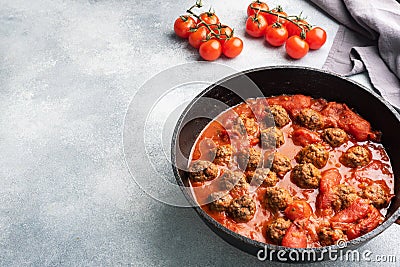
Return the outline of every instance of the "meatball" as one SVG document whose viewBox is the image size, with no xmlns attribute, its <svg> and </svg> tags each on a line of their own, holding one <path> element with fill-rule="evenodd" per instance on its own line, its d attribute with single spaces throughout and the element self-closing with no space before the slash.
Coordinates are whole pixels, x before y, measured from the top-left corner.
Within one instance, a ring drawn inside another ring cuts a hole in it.
<svg viewBox="0 0 400 267">
<path fill-rule="evenodd" d="M 231 203 L 228 209 L 228 214 L 237 222 L 246 222 L 252 219 L 254 216 L 256 209 L 256 205 L 255 201 L 251 197 L 247 195 L 244 195 L 239 198 L 234 199 Z"/>
<path fill-rule="evenodd" d="M 378 184 L 374 184 L 367 186 L 367 187 L 359 193 L 362 198 L 369 199 L 374 206 L 378 209 L 384 208 L 388 205 L 390 201 L 390 197 L 388 193 Z"/>
<path fill-rule="evenodd" d="M 323 227 L 318 230 L 318 237 L 321 245 L 324 246 L 328 246 L 338 244 L 336 243 L 340 240 L 347 240 L 347 236 L 339 229 L 333 229 L 330 227 Z"/>
<path fill-rule="evenodd" d="M 366 148 L 362 146 L 354 146 L 350 148 L 344 153 L 343 153 L 339 160 L 340 160 L 341 163 L 347 167 L 353 168 L 366 166 L 371 160 L 372 158 L 371 152 Z"/>
<path fill-rule="evenodd" d="M 264 187 L 271 187 L 276 185 L 279 180 L 279 179 L 276 174 L 276 173 L 267 168 L 258 168 L 254 173 L 252 176 L 252 183 L 255 185 L 260 185 Z"/>
<path fill-rule="evenodd" d="M 348 136 L 346 132 L 343 130 L 339 128 L 326 128 L 322 133 L 322 135 L 323 139 L 333 147 L 338 147 L 340 146 L 348 140 Z"/>
<path fill-rule="evenodd" d="M 323 168 L 327 163 L 329 157 L 329 153 L 322 144 L 310 144 L 305 147 L 301 150 L 299 152 L 296 156 L 295 158 L 298 163 L 312 163 L 315 167 L 319 168 Z"/>
<path fill-rule="evenodd" d="M 246 127 L 245 127 L 243 119 L 242 120 L 241 116 L 238 116 L 234 121 L 231 129 L 232 133 L 240 136 L 241 135 L 245 135 L 246 133 Z"/>
<path fill-rule="evenodd" d="M 237 154 L 237 160 L 239 167 L 243 170 L 250 170 L 250 171 L 254 170 L 260 165 L 261 161 L 261 152 L 258 150 L 254 148 L 248 148 L 250 149 L 245 149 L 241 151 Z"/>
<path fill-rule="evenodd" d="M 291 221 L 280 217 L 270 223 L 267 228 L 266 235 L 268 239 L 277 244 L 280 244 L 282 240 L 286 233 L 286 230 L 290 227 L 291 223 Z"/>
<path fill-rule="evenodd" d="M 219 192 L 214 192 L 210 194 L 209 200 L 212 201 L 209 205 L 210 209 L 216 211 L 223 211 L 228 209 L 233 199 L 231 195 L 229 193 Z"/>
<path fill-rule="evenodd" d="M 293 199 L 289 192 L 286 189 L 278 187 L 269 187 L 271 188 L 267 188 L 266 193 L 265 191 L 264 201 L 266 208 L 276 212 L 279 210 L 284 210 L 289 204 L 293 202 Z"/>
<path fill-rule="evenodd" d="M 306 108 L 301 110 L 297 117 L 297 120 L 299 123 L 301 125 L 312 130 L 316 130 L 324 128 L 323 127 L 324 123 L 322 115 L 318 112 L 314 110 L 309 108 Z"/>
<path fill-rule="evenodd" d="M 229 143 L 228 145 L 218 146 L 220 147 L 215 148 L 215 157 L 213 163 L 218 164 L 228 164 L 231 160 L 233 152 L 232 151 L 232 147 Z"/>
<path fill-rule="evenodd" d="M 215 179 L 218 175 L 219 171 L 217 166 L 214 164 L 208 161 L 198 160 L 193 163 L 189 169 L 190 172 L 189 177 L 192 181 L 197 182 L 201 182 Z"/>
<path fill-rule="evenodd" d="M 272 149 L 277 148 L 284 144 L 285 142 L 284 136 L 281 130 L 276 127 L 271 127 L 261 131 L 260 140 L 261 138 L 261 144 L 264 149 Z"/>
<path fill-rule="evenodd" d="M 247 183 L 245 175 L 241 171 L 237 171 L 225 170 L 219 181 L 221 190 L 226 190 L 230 191 L 234 188 L 248 188 L 248 183 Z"/>
<path fill-rule="evenodd" d="M 282 106 L 278 105 L 273 105 L 270 107 L 270 111 L 273 116 L 275 124 L 277 127 L 281 128 L 286 125 L 291 121 L 287 112 Z"/>
<path fill-rule="evenodd" d="M 336 211 L 344 209 L 350 206 L 351 203 L 358 197 L 355 190 L 352 186 L 342 184 L 337 186 L 336 186 L 333 191 L 333 196 L 332 205 L 333 207 Z"/>
<path fill-rule="evenodd" d="M 232 128 L 232 129 L 236 134 L 241 135 L 245 135 L 246 133 L 249 135 L 257 135 L 259 128 L 255 118 L 250 118 L 243 114 L 242 114 L 238 117 L 237 117 Z"/>
<path fill-rule="evenodd" d="M 273 161 L 271 169 L 273 171 L 279 176 L 282 177 L 288 172 L 292 169 L 291 163 L 289 158 L 286 156 L 277 152 L 274 155 Z"/>
<path fill-rule="evenodd" d="M 301 188 L 306 189 L 318 189 L 321 178 L 321 174 L 319 170 L 311 163 L 305 163 L 303 164 L 299 164 L 294 167 L 292 172 L 291 175 L 291 179 L 293 183 L 294 183 Z"/>
<path fill-rule="evenodd" d="M 242 117 L 243 122 L 248 135 L 253 135 L 251 136 L 257 135 L 259 128 L 255 118 L 244 117 L 244 118 Z"/>
</svg>

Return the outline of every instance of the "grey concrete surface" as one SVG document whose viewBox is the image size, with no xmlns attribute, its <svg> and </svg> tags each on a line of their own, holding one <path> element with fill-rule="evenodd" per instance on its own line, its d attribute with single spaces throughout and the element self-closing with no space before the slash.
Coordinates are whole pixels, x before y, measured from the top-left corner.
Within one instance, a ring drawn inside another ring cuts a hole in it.
<svg viewBox="0 0 400 267">
<path fill-rule="evenodd" d="M 172 30 L 173 21 L 192 2 L 188 1 L 126 1 L 118 0 L 100 1 L 0 0 L 0 266 L 238 266 L 267 265 L 229 245 L 212 233 L 199 219 L 192 209 L 172 207 L 150 197 L 134 182 L 135 170 L 130 174 L 124 160 L 122 137 L 124 118 L 131 99 L 143 83 L 158 72 L 176 65 L 198 60 L 197 52 L 189 47 L 187 43 L 174 37 Z M 328 29 L 328 42 L 322 49 L 311 53 L 301 61 L 293 61 L 284 56 L 284 50 L 265 47 L 261 40 L 252 40 L 244 35 L 245 9 L 249 1 L 208 1 L 206 5 L 212 4 L 223 22 L 234 27 L 238 36 L 244 37 L 245 49 L 238 59 L 217 61 L 239 70 L 262 66 L 288 64 L 321 67 L 332 43 L 338 25 L 304 0 L 270 1 L 272 6 L 279 3 L 290 13 L 304 12 L 312 22 Z M 400 255 L 398 243 L 400 226 L 394 225 L 365 246 L 376 255 L 382 254 L 397 255 L 397 267 Z M 318 263 L 314 266 L 341 266 L 343 262 Z M 368 79 L 361 74 L 356 79 L 368 85 Z M 367 262 L 345 264 L 347 265 L 370 266 Z"/>
</svg>

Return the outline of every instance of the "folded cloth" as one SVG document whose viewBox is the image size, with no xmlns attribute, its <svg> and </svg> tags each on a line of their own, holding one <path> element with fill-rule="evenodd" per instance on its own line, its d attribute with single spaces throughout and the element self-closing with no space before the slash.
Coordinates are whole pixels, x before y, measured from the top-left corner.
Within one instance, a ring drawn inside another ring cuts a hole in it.
<svg viewBox="0 0 400 267">
<path fill-rule="evenodd" d="M 400 106 L 400 4 L 394 0 L 310 0 L 346 27 L 340 26 L 334 40 L 333 45 L 323 68 L 347 76 L 359 73 L 366 70 L 375 89 L 379 93 L 387 100 L 399 110 Z"/>
</svg>

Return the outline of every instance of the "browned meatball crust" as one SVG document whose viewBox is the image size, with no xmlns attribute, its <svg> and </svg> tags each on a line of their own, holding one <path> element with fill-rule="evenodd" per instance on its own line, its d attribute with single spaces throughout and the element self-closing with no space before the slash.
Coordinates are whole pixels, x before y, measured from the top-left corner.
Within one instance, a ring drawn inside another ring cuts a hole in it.
<svg viewBox="0 0 400 267">
<path fill-rule="evenodd" d="M 295 158 L 298 163 L 312 163 L 315 167 L 319 168 L 323 168 L 326 165 L 329 158 L 329 153 L 322 144 L 310 144 L 305 147 L 299 151 Z"/>
<path fill-rule="evenodd" d="M 232 126 L 230 130 L 233 134 L 240 136 L 245 135 L 246 133 L 246 128 L 243 120 L 239 115 L 234 121 Z"/>
<path fill-rule="evenodd" d="M 278 183 L 279 179 L 276 174 L 276 173 L 267 168 L 258 168 L 252 175 L 251 179 L 251 183 L 254 185 L 259 185 L 265 187 L 270 187 L 274 186 Z"/>
<path fill-rule="evenodd" d="M 240 171 L 238 171 L 224 170 L 224 172 L 220 178 L 219 185 L 220 185 L 220 189 L 224 191 L 229 191 L 233 189 L 234 188 L 248 188 L 248 183 L 247 183 L 245 174 Z"/>
<path fill-rule="evenodd" d="M 211 162 L 207 161 L 199 160 L 195 162 L 190 166 L 189 171 L 190 172 L 189 177 L 192 181 L 197 182 L 202 182 L 215 179 L 218 175 L 219 171 L 217 166 Z"/>
<path fill-rule="evenodd" d="M 253 171 L 254 170 L 261 165 L 261 152 L 258 150 L 252 147 L 252 148 L 241 150 L 237 155 L 237 160 L 239 167 L 243 170 Z"/>
<path fill-rule="evenodd" d="M 261 141 L 261 144 L 264 149 L 272 149 L 277 148 L 283 145 L 285 142 L 284 136 L 281 130 L 276 127 L 271 127 L 261 131 L 260 137 Z"/>
<path fill-rule="evenodd" d="M 271 106 L 270 107 L 270 111 L 274 119 L 275 125 L 280 128 L 284 127 L 286 125 L 291 121 L 287 112 L 282 106 L 278 105 L 273 105 Z"/>
<path fill-rule="evenodd" d="M 291 179 L 293 183 L 294 183 L 301 188 L 306 189 L 318 189 L 321 178 L 321 174 L 319 170 L 311 163 L 305 163 L 303 164 L 299 164 L 294 167 L 292 172 L 291 175 Z"/>
<path fill-rule="evenodd" d="M 358 197 L 356 193 L 356 190 L 351 186 L 343 184 L 336 186 L 333 190 L 333 196 L 332 205 L 333 207 L 336 211 L 344 209 L 350 206 L 351 203 Z"/>
<path fill-rule="evenodd" d="M 255 118 L 243 117 L 242 118 L 243 122 L 248 135 L 252 135 L 253 136 L 258 134 L 259 128 L 258 123 L 257 123 Z"/>
<path fill-rule="evenodd" d="M 237 134 L 238 135 L 250 135 L 254 136 L 258 134 L 259 128 L 258 124 L 255 118 L 250 118 L 243 114 L 241 114 L 241 115 L 237 117 L 233 124 L 232 129 L 233 133 Z"/>
<path fill-rule="evenodd" d="M 279 177 L 282 177 L 288 172 L 292 169 L 291 163 L 289 158 L 286 156 L 277 152 L 274 155 L 271 170 L 275 172 Z"/>
<path fill-rule="evenodd" d="M 388 193 L 378 184 L 373 184 L 368 186 L 359 193 L 362 198 L 369 199 L 374 206 L 379 209 L 387 207 L 390 201 L 390 197 Z"/>
<path fill-rule="evenodd" d="M 338 147 L 340 146 L 348 140 L 348 136 L 346 132 L 343 130 L 339 128 L 328 128 L 323 130 L 322 135 L 323 139 L 333 147 Z"/>
<path fill-rule="evenodd" d="M 301 110 L 297 117 L 297 120 L 299 124 L 309 129 L 314 130 L 322 129 L 324 124 L 324 121 L 322 115 L 318 112 L 314 110 L 309 108 L 306 108 Z"/>
<path fill-rule="evenodd" d="M 214 192 L 210 194 L 209 201 L 211 201 L 209 205 L 210 209 L 216 211 L 223 211 L 228 209 L 233 199 L 231 195 L 229 193 L 221 192 Z"/>
<path fill-rule="evenodd" d="M 280 217 L 270 223 L 267 228 L 266 234 L 267 238 L 276 244 L 281 244 L 281 242 L 286 233 L 286 231 L 290 226 L 291 225 L 291 221 Z"/>
<path fill-rule="evenodd" d="M 233 200 L 230 205 L 228 209 L 228 214 L 237 222 L 246 222 L 252 219 L 253 218 L 256 211 L 256 204 L 254 200 L 254 199 L 247 195 L 244 195 L 239 198 Z"/>
<path fill-rule="evenodd" d="M 232 146 L 229 144 L 221 146 L 215 148 L 214 150 L 215 152 L 215 157 L 213 163 L 220 165 L 223 164 L 229 164 L 230 160 L 231 162 L 233 151 Z"/>
<path fill-rule="evenodd" d="M 341 163 L 347 167 L 353 168 L 366 166 L 371 160 L 372 158 L 371 152 L 366 148 L 362 146 L 357 145 L 350 148 L 344 153 L 342 155 L 339 159 Z"/>
<path fill-rule="evenodd" d="M 266 208 L 267 208 L 275 212 L 279 210 L 284 210 L 289 204 L 293 202 L 293 198 L 289 192 L 286 189 L 278 187 L 269 187 L 271 188 L 267 188 L 266 193 L 265 191 L 264 201 Z"/>
<path fill-rule="evenodd" d="M 333 229 L 330 227 L 323 227 L 318 230 L 318 237 L 321 245 L 324 246 L 328 246 L 337 244 L 338 241 L 341 240 L 347 241 L 347 237 L 343 232 L 342 230 L 338 229 Z"/>
</svg>

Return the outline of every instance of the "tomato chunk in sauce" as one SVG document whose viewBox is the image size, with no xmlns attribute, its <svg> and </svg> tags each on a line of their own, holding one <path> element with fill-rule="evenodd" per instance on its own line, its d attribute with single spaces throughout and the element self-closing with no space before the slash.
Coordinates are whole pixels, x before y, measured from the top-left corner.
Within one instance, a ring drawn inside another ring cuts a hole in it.
<svg viewBox="0 0 400 267">
<path fill-rule="evenodd" d="M 222 225 L 237 233 L 257 241 L 291 247 L 318 247 L 335 244 L 340 240 L 351 240 L 371 231 L 382 223 L 394 191 L 394 182 L 391 164 L 383 146 L 379 143 L 381 133 L 372 129 L 370 123 L 344 104 L 317 99 L 302 95 L 282 95 L 273 97 L 250 99 L 222 113 L 207 125 L 198 138 L 192 150 L 189 168 L 189 179 L 193 193 L 201 208 Z"/>
</svg>

